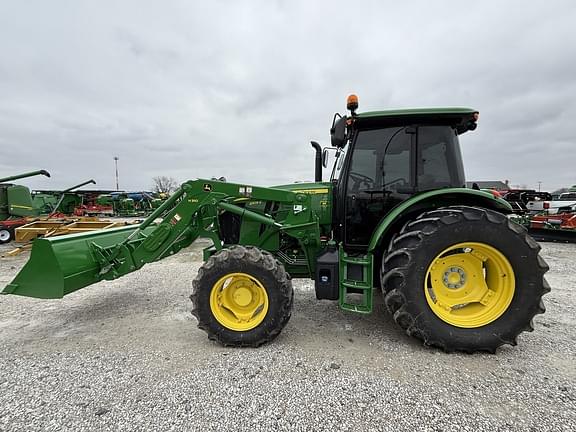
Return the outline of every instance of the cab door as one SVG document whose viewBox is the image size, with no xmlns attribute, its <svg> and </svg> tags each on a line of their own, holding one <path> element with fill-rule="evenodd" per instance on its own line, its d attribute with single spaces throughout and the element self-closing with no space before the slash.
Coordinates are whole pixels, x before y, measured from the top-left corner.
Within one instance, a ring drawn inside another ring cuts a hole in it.
<svg viewBox="0 0 576 432">
<path fill-rule="evenodd" d="M 415 180 L 415 133 L 415 128 L 404 126 L 358 131 L 352 144 L 352 152 L 348 159 L 344 189 L 344 236 L 346 246 L 362 248 L 366 247 L 375 228 L 381 219 L 394 207 L 411 196 L 414 192 Z"/>
</svg>

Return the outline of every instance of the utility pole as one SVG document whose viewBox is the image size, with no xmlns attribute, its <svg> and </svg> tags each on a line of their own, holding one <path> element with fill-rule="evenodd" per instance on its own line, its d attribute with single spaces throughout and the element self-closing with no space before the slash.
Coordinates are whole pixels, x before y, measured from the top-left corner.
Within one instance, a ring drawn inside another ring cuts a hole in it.
<svg viewBox="0 0 576 432">
<path fill-rule="evenodd" d="M 538 192 L 542 191 L 541 190 L 541 186 L 542 182 L 540 181 L 538 181 Z"/>
<path fill-rule="evenodd" d="M 119 191 L 118 171 L 118 162 L 119 158 L 118 156 L 114 156 L 115 166 L 115 170 L 116 186 L 116 190 Z"/>
</svg>

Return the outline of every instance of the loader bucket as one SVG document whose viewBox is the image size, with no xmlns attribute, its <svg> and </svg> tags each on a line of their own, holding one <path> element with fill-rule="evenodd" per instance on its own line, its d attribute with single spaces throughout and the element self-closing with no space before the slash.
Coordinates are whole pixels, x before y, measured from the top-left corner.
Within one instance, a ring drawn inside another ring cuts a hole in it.
<svg viewBox="0 0 576 432">
<path fill-rule="evenodd" d="M 10 284 L 5 287 L 1 294 L 12 294 L 45 299 L 57 299 L 101 280 L 100 271 L 100 265 L 94 256 L 92 244 L 104 247 L 114 246 L 127 238 L 139 226 L 137 225 L 123 227 L 85 233 L 72 234 L 51 238 L 41 238 L 34 241 L 30 259 Z"/>
</svg>

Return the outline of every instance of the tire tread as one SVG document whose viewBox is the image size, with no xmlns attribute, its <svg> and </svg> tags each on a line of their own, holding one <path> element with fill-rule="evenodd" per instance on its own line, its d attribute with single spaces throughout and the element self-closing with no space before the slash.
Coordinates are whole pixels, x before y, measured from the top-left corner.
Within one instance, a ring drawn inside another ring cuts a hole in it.
<svg viewBox="0 0 576 432">
<path fill-rule="evenodd" d="M 423 241 L 427 236 L 434 235 L 441 227 L 468 221 L 483 221 L 490 223 L 497 224 L 521 237 L 524 242 L 538 263 L 538 279 L 536 283 L 540 288 L 536 294 L 540 297 L 540 304 L 533 314 L 544 313 L 545 309 L 541 296 L 550 291 L 550 287 L 544 277 L 549 268 L 543 259 L 539 256 L 540 246 L 528 234 L 526 230 L 508 219 L 505 215 L 477 207 L 455 206 L 425 212 L 412 221 L 407 222 L 390 245 L 387 254 L 382 261 L 381 274 L 382 288 L 385 295 L 385 305 L 396 323 L 409 335 L 422 340 L 425 345 L 437 347 L 447 352 L 459 351 L 468 352 L 480 351 L 494 353 L 498 347 L 505 344 L 516 345 L 518 335 L 524 331 L 534 331 L 532 319 L 515 330 L 513 337 L 505 340 L 499 339 L 491 345 L 475 347 L 461 346 L 436 338 L 425 329 L 418 327 L 416 318 L 409 313 L 407 306 L 407 300 L 402 291 L 407 290 L 406 281 L 410 271 L 414 271 L 410 267 L 414 256 L 421 252 L 421 246 Z"/>
<path fill-rule="evenodd" d="M 210 339 L 218 342 L 224 346 L 245 347 L 258 347 L 275 339 L 280 333 L 291 317 L 294 295 L 290 276 L 285 270 L 283 265 L 270 253 L 253 246 L 247 246 L 235 245 L 220 251 L 210 257 L 200 268 L 197 275 L 192 284 L 193 288 L 190 297 L 192 304 L 192 314 L 198 321 L 198 328 L 205 331 Z M 199 308 L 201 307 L 199 299 L 201 290 L 212 288 L 206 285 L 207 270 L 224 266 L 231 257 L 237 260 L 246 260 L 271 273 L 279 288 L 281 296 L 290 300 L 283 302 L 279 314 L 279 319 L 276 325 L 256 340 L 247 340 L 241 337 L 230 341 L 219 329 L 214 327 L 210 320 L 205 319 Z"/>
</svg>

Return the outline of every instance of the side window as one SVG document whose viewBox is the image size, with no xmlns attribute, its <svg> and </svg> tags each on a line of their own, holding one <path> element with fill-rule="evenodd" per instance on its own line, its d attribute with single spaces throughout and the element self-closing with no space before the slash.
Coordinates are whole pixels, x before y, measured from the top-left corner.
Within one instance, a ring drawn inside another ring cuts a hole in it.
<svg viewBox="0 0 576 432">
<path fill-rule="evenodd" d="M 455 184 L 459 184 L 463 178 L 463 171 L 461 158 L 455 157 L 455 152 L 458 150 L 456 133 L 453 128 L 446 126 L 421 126 L 418 130 L 418 138 L 417 143 L 419 151 L 418 172 L 418 190 L 427 190 L 448 187 Z"/>
</svg>

